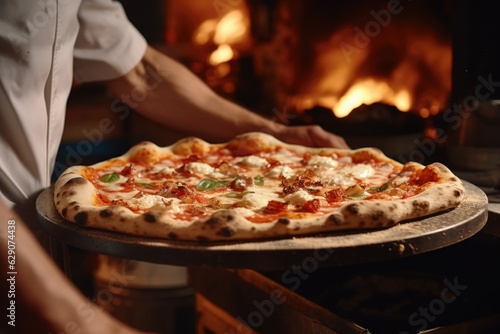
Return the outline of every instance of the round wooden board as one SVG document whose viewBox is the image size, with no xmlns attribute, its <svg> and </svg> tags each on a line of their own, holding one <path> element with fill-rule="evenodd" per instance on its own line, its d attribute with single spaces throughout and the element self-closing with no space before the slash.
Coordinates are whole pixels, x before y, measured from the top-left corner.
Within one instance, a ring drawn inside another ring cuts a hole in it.
<svg viewBox="0 0 500 334">
<path fill-rule="evenodd" d="M 88 251 L 125 258 L 150 262 L 184 266 L 212 266 L 230 268 L 244 268 L 260 270 L 279 270 L 300 267 L 312 269 L 316 267 L 338 266 L 378 261 L 407 256 L 434 250 L 462 241 L 481 230 L 487 221 L 488 201 L 484 191 L 465 181 L 466 195 L 464 201 L 455 209 L 420 219 L 404 222 L 392 227 L 378 230 L 354 231 L 279 239 L 232 242 L 203 243 L 183 241 L 175 241 L 127 235 L 108 231 L 81 227 L 63 219 L 56 210 L 53 203 L 53 193 L 51 188 L 44 190 L 38 198 L 36 205 L 40 224 L 51 236 L 69 245 Z"/>
</svg>

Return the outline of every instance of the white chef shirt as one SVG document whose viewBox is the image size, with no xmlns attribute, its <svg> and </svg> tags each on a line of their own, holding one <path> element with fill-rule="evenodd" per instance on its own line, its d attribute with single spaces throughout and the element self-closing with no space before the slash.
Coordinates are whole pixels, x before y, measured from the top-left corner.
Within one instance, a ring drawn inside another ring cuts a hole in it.
<svg viewBox="0 0 500 334">
<path fill-rule="evenodd" d="M 40 191 L 50 185 L 50 179 L 63 130 L 66 104 L 74 77 L 81 82 L 113 79 L 130 71 L 143 57 L 148 44 L 128 20 L 120 3 L 110 0 L 1 0 L 0 5 L 0 198 L 9 204 L 28 205 Z"/>
<path fill-rule="evenodd" d="M 63 130 L 66 104 L 74 77 L 80 82 L 108 80 L 122 76 L 134 68 L 144 56 L 147 45 L 145 40 L 127 19 L 122 7 L 117 1 L 108 0 L 0 0 L 0 199 L 12 206 L 17 203 L 17 209 L 23 213 L 34 208 L 32 202 L 40 190 L 49 186 L 56 156 Z M 128 272 L 129 277 L 144 277 L 148 279 L 134 280 L 135 284 L 158 287 L 184 285 L 186 280 L 186 268 L 152 264 L 134 261 L 134 271 Z M 100 279 L 113 281 L 117 272 L 123 272 L 121 266 L 111 266 L 111 275 L 101 274 Z M 45 238 L 39 234 L 39 241 L 46 242 Z"/>
</svg>

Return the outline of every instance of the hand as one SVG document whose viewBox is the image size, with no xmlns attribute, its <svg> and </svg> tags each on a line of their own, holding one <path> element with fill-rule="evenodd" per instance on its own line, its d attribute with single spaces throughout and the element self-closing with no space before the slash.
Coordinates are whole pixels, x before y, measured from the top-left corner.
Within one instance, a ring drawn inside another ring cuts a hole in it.
<svg viewBox="0 0 500 334">
<path fill-rule="evenodd" d="M 277 138 L 287 143 L 315 147 L 331 147 L 345 149 L 350 149 L 343 138 L 326 131 L 317 125 L 311 125 L 309 126 L 284 126 L 274 130 L 272 134 Z"/>
</svg>

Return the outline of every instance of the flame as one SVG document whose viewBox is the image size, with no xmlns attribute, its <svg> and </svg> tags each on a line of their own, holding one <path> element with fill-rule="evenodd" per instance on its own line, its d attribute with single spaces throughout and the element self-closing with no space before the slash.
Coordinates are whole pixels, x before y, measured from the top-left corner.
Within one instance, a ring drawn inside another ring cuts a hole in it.
<svg viewBox="0 0 500 334">
<path fill-rule="evenodd" d="M 209 63 L 214 66 L 218 65 L 222 63 L 230 61 L 233 58 L 234 54 L 233 50 L 230 45 L 226 44 L 222 44 L 214 51 L 213 51 L 209 57 Z"/>
<path fill-rule="evenodd" d="M 238 10 L 234 10 L 227 13 L 218 23 L 216 27 L 213 39 L 216 44 L 235 44 L 242 41 L 246 36 L 248 29 L 248 22 L 245 17 L 242 11 Z"/>
<path fill-rule="evenodd" d="M 399 34 L 403 35 L 402 29 L 389 29 L 383 34 L 372 39 L 368 46 L 355 48 L 355 52 L 348 53 L 339 46 L 345 41 L 352 41 L 354 37 L 352 27 L 346 25 L 331 35 L 329 39 L 315 45 L 316 54 L 305 78 L 299 80 L 302 84 L 295 95 L 288 100 L 299 112 L 317 106 L 322 106 L 331 109 L 337 117 L 345 117 L 354 109 L 364 104 L 368 105 L 379 102 L 395 106 L 402 112 L 415 111 L 425 118 L 445 109 L 451 89 L 451 42 L 439 39 L 431 33 L 422 32 L 409 28 L 411 38 L 401 39 Z"/>
<path fill-rule="evenodd" d="M 203 45 L 206 44 L 212 40 L 215 31 L 217 27 L 217 20 L 215 19 L 208 19 L 200 24 L 200 25 L 195 32 L 194 35 L 193 39 L 195 43 L 199 45 Z"/>
<path fill-rule="evenodd" d="M 208 59 L 209 63 L 214 66 L 231 60 L 236 54 L 236 48 L 244 46 L 249 39 L 249 19 L 245 12 L 241 9 L 233 9 L 219 19 L 209 19 L 202 22 L 193 34 L 193 40 L 197 45 L 215 44 L 217 47 L 210 55 Z"/>
<path fill-rule="evenodd" d="M 396 92 L 391 88 L 387 82 L 381 81 L 377 81 L 374 79 L 366 79 L 355 84 L 348 90 L 346 94 L 342 96 L 336 105 L 332 106 L 332 109 L 337 117 L 341 118 L 346 116 L 354 109 L 364 104 L 368 105 L 378 102 L 383 102 L 387 104 L 396 106 L 400 110 L 405 112 L 410 109 L 411 99 L 409 92 L 407 90 L 403 90 Z"/>
</svg>

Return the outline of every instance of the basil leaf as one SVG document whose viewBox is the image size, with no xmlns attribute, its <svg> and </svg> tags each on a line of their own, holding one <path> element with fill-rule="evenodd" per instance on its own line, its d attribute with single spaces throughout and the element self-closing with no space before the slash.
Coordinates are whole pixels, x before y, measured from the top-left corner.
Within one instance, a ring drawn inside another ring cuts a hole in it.
<svg viewBox="0 0 500 334">
<path fill-rule="evenodd" d="M 263 176 L 256 176 L 255 178 L 254 176 L 254 181 L 255 185 L 259 186 L 263 186 L 264 184 L 264 180 Z"/>
<path fill-rule="evenodd" d="M 223 185 L 222 184 L 222 183 L 218 181 L 210 179 L 202 179 L 198 184 L 196 187 L 198 190 L 208 190 L 215 189 Z"/>
<path fill-rule="evenodd" d="M 139 182 L 135 182 L 135 186 L 136 185 L 149 189 L 151 189 L 155 187 L 154 185 L 147 183 Z"/>
<path fill-rule="evenodd" d="M 379 190 L 380 192 L 385 191 L 392 188 L 392 183 L 389 179 L 389 181 L 381 186 L 380 185 L 380 190 Z"/>
<path fill-rule="evenodd" d="M 229 193 L 224 195 L 225 197 L 234 198 L 241 197 L 249 193 L 255 193 L 251 191 L 244 191 L 246 192 L 234 193 Z"/>
<path fill-rule="evenodd" d="M 210 190 L 218 188 L 224 185 L 227 185 L 239 177 L 236 177 L 236 178 L 228 180 L 221 180 L 219 181 L 211 179 L 202 179 L 198 184 L 196 187 L 199 190 Z"/>
<path fill-rule="evenodd" d="M 389 181 L 382 185 L 377 187 L 373 187 L 366 190 L 373 192 L 382 192 L 392 188 L 392 184 L 390 180 Z"/>
<path fill-rule="evenodd" d="M 241 196 L 242 193 L 230 193 L 223 195 L 226 197 L 232 198 L 236 198 L 240 196 Z"/>
<path fill-rule="evenodd" d="M 108 173 L 110 174 L 106 174 L 102 175 L 101 180 L 106 183 L 111 183 L 116 181 L 119 180 L 120 176 L 119 174 L 115 173 Z"/>
<path fill-rule="evenodd" d="M 363 198 L 367 196 L 364 194 L 360 194 L 358 195 L 350 195 L 346 197 L 355 198 Z"/>
</svg>

